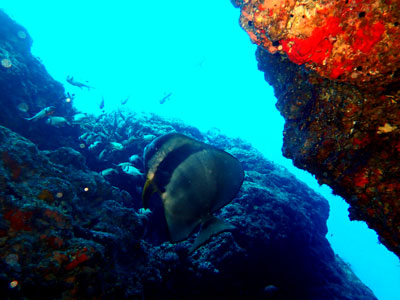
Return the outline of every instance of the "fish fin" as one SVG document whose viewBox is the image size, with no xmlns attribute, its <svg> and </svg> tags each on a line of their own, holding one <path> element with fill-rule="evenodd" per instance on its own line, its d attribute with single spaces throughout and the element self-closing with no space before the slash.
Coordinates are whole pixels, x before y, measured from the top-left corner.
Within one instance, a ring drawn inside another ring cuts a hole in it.
<svg viewBox="0 0 400 300">
<path fill-rule="evenodd" d="M 142 200 L 143 208 L 147 209 L 148 207 L 149 209 L 149 202 L 150 198 L 154 192 L 158 191 L 157 190 L 153 183 L 153 181 L 149 179 L 147 179 L 143 188 L 142 196 Z"/>
<path fill-rule="evenodd" d="M 172 243 L 176 243 L 185 240 L 201 222 L 201 220 L 200 219 L 196 219 L 186 218 L 183 214 L 180 218 L 175 216 L 175 217 L 170 214 L 166 211 L 165 212 L 165 216 L 168 226 L 168 228 L 170 236 L 170 242 Z"/>
<path fill-rule="evenodd" d="M 211 212 L 215 212 L 226 205 L 231 202 L 241 187 L 244 179 L 244 172 L 240 162 L 234 157 L 228 153 L 217 149 L 210 149 L 208 152 L 209 157 L 214 159 L 215 165 L 215 169 L 218 170 L 217 173 L 218 188 L 216 197 L 214 202 L 211 208 Z"/>
<path fill-rule="evenodd" d="M 218 218 L 214 216 L 211 216 L 203 222 L 201 229 L 195 241 L 191 247 L 189 253 L 191 253 L 208 241 L 212 236 L 222 232 L 224 231 L 231 230 L 235 229 L 235 226 Z"/>
</svg>

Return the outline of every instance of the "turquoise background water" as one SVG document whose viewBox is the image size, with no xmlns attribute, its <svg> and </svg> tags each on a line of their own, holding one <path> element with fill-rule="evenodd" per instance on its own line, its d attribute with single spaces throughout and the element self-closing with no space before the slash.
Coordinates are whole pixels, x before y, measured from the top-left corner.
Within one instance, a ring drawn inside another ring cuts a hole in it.
<svg viewBox="0 0 400 300">
<path fill-rule="evenodd" d="M 92 1 L 22 1 L 2 1 L 0 7 L 27 30 L 34 40 L 32 51 L 43 63 L 54 78 L 64 84 L 67 91 L 77 94 L 73 104 L 80 110 L 97 114 L 101 112 L 99 104 L 104 96 L 106 112 L 121 107 L 120 101 L 129 96 L 126 106 L 137 111 L 150 111 L 161 115 L 180 119 L 203 130 L 218 128 L 221 132 L 233 137 L 239 136 L 250 142 L 269 159 L 286 167 L 300 179 L 329 200 L 331 211 L 328 222 L 329 232 L 327 237 L 336 253 L 349 263 L 359 278 L 372 289 L 379 299 L 400 299 L 400 264 L 398 258 L 377 242 L 377 235 L 361 222 L 349 222 L 347 215 L 347 205 L 341 198 L 332 195 L 331 190 L 325 186 L 320 187 L 311 175 L 294 167 L 290 161 L 281 155 L 283 125 L 284 121 L 275 107 L 276 100 L 272 88 L 265 82 L 262 72 L 258 71 L 254 53 L 256 48 L 238 24 L 239 10 L 234 8 L 228 0 L 178 1 L 141 1 L 131 0 L 106 2 Z M 67 74 L 96 88 L 90 90 L 76 88 L 65 82 Z M 169 93 L 173 94 L 163 105 L 160 100 Z"/>
</svg>

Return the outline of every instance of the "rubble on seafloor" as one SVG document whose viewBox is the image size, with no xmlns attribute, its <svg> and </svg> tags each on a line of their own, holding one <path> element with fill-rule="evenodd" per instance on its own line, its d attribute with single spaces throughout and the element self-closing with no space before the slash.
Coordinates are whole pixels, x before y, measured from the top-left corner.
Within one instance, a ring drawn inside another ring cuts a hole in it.
<svg viewBox="0 0 400 300">
<path fill-rule="evenodd" d="M 387 0 L 305 1 L 278 0 L 270 1 L 232 0 L 233 4 L 241 9 L 240 25 L 247 31 L 252 41 L 259 46 L 256 53 L 259 69 L 265 73 L 265 79 L 274 87 L 278 108 L 285 120 L 283 153 L 297 166 L 314 174 L 321 184 L 327 184 L 350 204 L 350 219 L 363 220 L 378 233 L 380 241 L 389 249 L 400 256 L 400 53 L 400 2 Z"/>
<path fill-rule="evenodd" d="M 166 120 L 154 115 L 143 115 L 127 110 L 121 110 L 95 117 L 77 112 L 61 84 L 52 79 L 38 60 L 29 53 L 31 41 L 26 30 L 0 12 L 0 53 L 7 53 L 7 60 L 0 68 L 0 199 L 0 293 L 3 299 L 199 299 L 210 298 L 283 299 L 376 299 L 372 292 L 358 280 L 349 267 L 334 254 L 326 238 L 329 208 L 326 200 L 311 190 L 283 168 L 270 162 L 247 143 L 238 139 L 231 139 L 214 131 L 205 133 L 179 122 Z M 158 136 L 171 131 L 177 131 L 227 151 L 240 160 L 246 173 L 242 189 L 234 200 L 217 213 L 236 227 L 234 231 L 218 234 L 192 254 L 188 252 L 194 238 L 173 245 L 162 238 L 164 223 L 162 215 L 141 209 L 140 195 L 145 179 L 137 173 L 124 172 L 123 166 L 129 165 L 140 173 L 144 172 L 141 156 L 146 145 Z M 46 121 L 47 115 L 30 122 L 30 117 L 48 107 L 56 115 L 69 121 L 60 126 L 53 126 Z"/>
</svg>

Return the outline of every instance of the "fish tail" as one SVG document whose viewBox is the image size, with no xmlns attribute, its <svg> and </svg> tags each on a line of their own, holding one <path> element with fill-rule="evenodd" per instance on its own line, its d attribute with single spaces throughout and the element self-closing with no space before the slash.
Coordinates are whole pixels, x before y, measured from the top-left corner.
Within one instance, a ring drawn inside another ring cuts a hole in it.
<svg viewBox="0 0 400 300">
<path fill-rule="evenodd" d="M 204 221 L 203 221 L 201 229 L 194 243 L 190 249 L 190 253 L 194 252 L 195 250 L 209 240 L 212 236 L 222 232 L 224 231 L 231 230 L 235 229 L 235 226 L 218 218 L 214 216 L 211 216 Z"/>
</svg>

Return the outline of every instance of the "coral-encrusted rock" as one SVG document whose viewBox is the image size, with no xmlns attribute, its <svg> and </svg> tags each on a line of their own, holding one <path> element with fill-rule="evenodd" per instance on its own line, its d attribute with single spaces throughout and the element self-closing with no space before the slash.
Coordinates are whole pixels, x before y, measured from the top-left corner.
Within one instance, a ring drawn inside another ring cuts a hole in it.
<svg viewBox="0 0 400 300">
<path fill-rule="evenodd" d="M 53 82 L 39 63 L 35 61 L 31 70 L 39 70 L 32 81 L 30 70 L 22 66 L 13 71 L 8 67 L 0 73 L 0 87 L 5 93 L 0 102 L 0 123 L 14 128 L 35 143 L 0 125 L 0 295 L 6 299 L 187 299 L 221 298 L 270 299 L 376 299 L 370 290 L 364 286 L 332 251 L 325 237 L 328 203 L 281 168 L 266 160 L 248 144 L 213 133 L 205 135 L 195 128 L 176 122 L 169 122 L 157 116 L 142 116 L 130 111 L 120 111 L 98 117 L 90 116 L 79 124 L 57 128 L 49 127 L 42 121 L 33 123 L 23 120 L 15 108 L 6 108 L 17 98 L 38 108 L 53 104 L 50 98 L 37 98 L 37 91 L 42 90 L 44 82 Z M 147 212 L 137 213 L 143 181 L 142 175 L 130 177 L 117 164 L 129 161 L 142 172 L 143 166 L 140 157 L 144 148 L 153 138 L 174 130 L 214 145 L 235 155 L 243 164 L 246 174 L 242 190 L 233 202 L 220 211 L 219 215 L 236 226 L 236 230 L 216 236 L 190 256 L 189 248 L 195 238 L 174 245 L 155 238 L 163 230 L 162 215 Z M 0 47 L 8 48 L 10 58 L 18 57 L 18 62 L 31 61 L 28 42 L 23 51 L 13 41 L 13 34 L 21 28 L 0 13 Z M 58 103 L 57 114 L 67 117 L 71 112 L 71 107 Z M 60 94 L 59 83 L 43 90 L 45 95 L 56 95 Z M 107 168 L 112 170 L 113 177 L 97 173 Z M 117 143 L 119 149 L 112 149 L 110 142 Z M 8 87 L 7 82 L 12 76 L 14 82 Z M 17 87 L 29 87 L 21 92 Z"/>
<path fill-rule="evenodd" d="M 151 221 L 161 231 L 162 221 L 150 215 L 137 213 L 132 207 L 138 199 L 132 199 L 116 187 L 112 187 L 103 177 L 88 169 L 81 154 L 69 148 L 63 148 L 53 151 L 39 151 L 34 144 L 4 127 L 0 127 L 0 212 L 0 292 L 7 297 L 31 297 L 38 294 L 44 299 L 97 298 L 140 299 L 143 295 L 148 299 L 202 299 L 206 297 L 227 297 L 234 298 L 238 295 L 252 299 L 264 299 L 273 296 L 277 299 L 376 299 L 373 295 L 335 255 L 325 237 L 327 231 L 326 222 L 329 210 L 327 201 L 313 192 L 282 168 L 274 166 L 248 145 L 219 136 L 208 135 L 209 142 L 234 154 L 242 161 L 246 172 L 245 182 L 237 198 L 220 212 L 219 216 L 230 221 L 238 229 L 217 236 L 190 256 L 189 249 L 195 237 L 174 246 L 165 241 L 160 246 L 150 245 L 156 242 L 151 234 L 146 234 L 147 243 L 143 239 Z M 146 124 L 140 121 L 133 126 L 142 127 L 149 126 L 153 132 L 165 127 L 158 118 Z M 164 121 L 168 126 L 181 128 L 185 132 L 199 137 L 200 132 L 180 124 L 170 124 Z M 18 288 L 12 289 L 7 286 L 14 280 L 18 281 Z"/>
<path fill-rule="evenodd" d="M 138 284 L 132 287 L 131 294 L 143 294 L 140 280 L 135 276 L 141 276 L 141 271 L 133 271 L 138 268 L 151 273 L 145 265 L 147 258 L 141 238 L 144 232 L 143 218 L 132 209 L 123 205 L 126 196 L 96 173 L 89 171 L 84 164 L 84 158 L 72 149 L 64 148 L 51 152 L 40 152 L 34 144 L 4 127 L 0 127 L 0 258 L 0 287 L 2 296 L 6 298 L 16 296 L 30 298 L 40 294 L 43 299 L 82 298 L 92 298 L 98 295 L 118 295 L 117 281 L 115 279 L 111 286 L 107 287 L 110 278 L 115 276 L 113 268 L 126 264 L 125 257 L 139 257 L 140 261 L 130 262 L 132 275 L 124 278 Z M 20 286 L 14 290 L 7 287 L 12 280 L 17 280 Z M 80 162 L 75 165 L 70 162 Z"/>
<path fill-rule="evenodd" d="M 234 5 L 241 7 L 241 25 L 248 33 L 253 42 L 272 53 L 280 52 L 286 54 L 295 64 L 304 65 L 315 71 L 323 77 L 330 78 L 365 86 L 365 82 L 373 81 L 378 86 L 399 81 L 394 75 L 400 63 L 400 55 L 397 49 L 400 45 L 400 7 L 398 1 L 371 0 L 363 1 L 356 0 L 342 1 L 319 1 L 305 0 L 301 1 L 283 0 L 248 0 L 244 1 L 233 1 Z"/>
<path fill-rule="evenodd" d="M 378 233 L 383 244 L 400 257 L 400 107 L 400 46 L 399 1 L 351 1 L 340 1 L 237 1 L 242 10 L 241 24 L 259 46 L 256 54 L 260 69 L 265 73 L 265 78 L 274 88 L 278 99 L 277 106 L 286 120 L 283 151 L 285 156 L 292 159 L 295 165 L 314 174 L 320 183 L 328 184 L 351 205 L 350 218 L 358 220 L 363 220 Z"/>
</svg>

